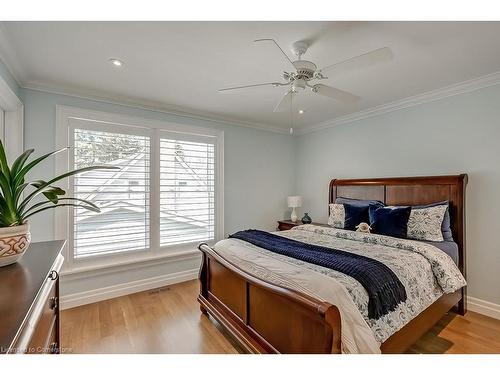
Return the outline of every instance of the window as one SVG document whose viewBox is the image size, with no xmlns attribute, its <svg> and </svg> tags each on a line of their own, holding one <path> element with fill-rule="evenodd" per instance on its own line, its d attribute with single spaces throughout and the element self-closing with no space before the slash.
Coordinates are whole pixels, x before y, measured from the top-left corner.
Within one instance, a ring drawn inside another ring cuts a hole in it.
<svg viewBox="0 0 500 375">
<path fill-rule="evenodd" d="M 214 239 L 214 209 L 215 188 L 214 161 L 214 144 L 181 141 L 161 138 L 160 143 L 160 246 L 192 241 L 202 241 Z"/>
<path fill-rule="evenodd" d="M 74 180 L 73 197 L 90 201 L 99 207 L 101 212 L 97 213 L 79 208 L 74 208 L 74 257 L 77 258 L 101 254 L 145 249 L 149 247 L 149 173 L 150 165 L 149 158 L 150 152 L 149 137 L 74 128 L 74 168 L 81 168 L 96 165 L 106 165 L 117 166 L 120 170 L 92 170 L 76 176 Z"/>
<path fill-rule="evenodd" d="M 90 200 L 100 208 L 100 213 L 74 208 L 58 216 L 59 224 L 68 228 L 69 247 L 68 268 L 78 269 L 79 261 L 100 265 L 100 256 L 118 256 L 128 260 L 162 256 L 172 249 L 195 249 L 198 243 L 214 241 L 222 238 L 222 153 L 222 133 L 209 130 L 171 124 L 148 122 L 138 123 L 138 119 L 121 118 L 115 122 L 110 120 L 110 116 L 102 114 L 103 120 L 99 120 L 99 112 L 92 112 L 88 119 L 84 119 L 80 110 L 72 117 L 73 110 L 68 109 L 65 118 L 67 139 L 72 147 L 67 166 L 59 164 L 58 169 L 62 171 L 96 165 L 115 165 L 119 170 L 92 170 L 73 177 L 66 188 L 76 198 Z M 59 114 L 58 130 L 62 122 Z M 132 123 L 126 126 L 127 120 Z"/>
</svg>

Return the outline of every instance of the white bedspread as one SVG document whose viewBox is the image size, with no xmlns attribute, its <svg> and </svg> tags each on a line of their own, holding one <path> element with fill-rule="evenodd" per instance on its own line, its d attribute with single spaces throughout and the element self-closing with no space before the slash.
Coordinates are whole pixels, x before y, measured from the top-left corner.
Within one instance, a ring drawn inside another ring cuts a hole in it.
<svg viewBox="0 0 500 375">
<path fill-rule="evenodd" d="M 274 253 L 238 239 L 226 239 L 218 242 L 215 246 L 215 251 L 232 263 L 249 273 L 269 282 L 303 292 L 316 298 L 336 305 L 340 309 L 342 329 L 342 352 L 347 353 L 380 353 L 380 344 L 430 305 L 444 293 L 452 293 L 466 284 L 465 280 L 451 258 L 442 251 L 429 244 L 384 236 L 311 225 L 302 225 L 288 231 L 276 232 L 275 234 L 303 242 L 351 252 L 375 259 L 387 265 L 398 277 L 405 287 L 408 298 L 393 311 L 376 320 L 368 318 L 368 293 L 354 278 L 333 270 Z"/>
</svg>

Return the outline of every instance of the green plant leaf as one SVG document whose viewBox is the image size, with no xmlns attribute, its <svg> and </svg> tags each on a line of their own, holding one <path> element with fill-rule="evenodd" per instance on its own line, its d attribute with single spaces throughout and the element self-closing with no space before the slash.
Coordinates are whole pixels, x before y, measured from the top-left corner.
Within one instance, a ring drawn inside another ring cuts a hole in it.
<svg viewBox="0 0 500 375">
<path fill-rule="evenodd" d="M 59 187 L 51 186 L 45 181 L 43 180 L 37 180 L 30 183 L 30 185 L 31 185 L 38 189 L 41 188 L 49 188 L 53 190 L 58 192 L 58 195 L 64 195 L 65 193 L 65 191 Z"/>
<path fill-rule="evenodd" d="M 62 189 L 58 187 L 52 186 L 46 186 L 47 182 L 43 180 L 39 180 L 31 183 L 29 184 L 31 185 L 38 189 L 42 189 L 42 192 L 47 199 L 56 204 L 58 202 L 59 196 L 66 194 L 65 190 Z"/>
<path fill-rule="evenodd" d="M 70 147 L 66 147 L 46 154 L 34 160 L 22 168 L 17 174 L 14 181 L 16 186 L 24 182 L 23 181 L 23 180 L 26 174 L 37 165 L 41 162 L 47 158 L 51 156 L 67 150 Z"/>
<path fill-rule="evenodd" d="M 88 200 L 76 198 L 71 198 L 68 197 L 64 198 L 59 198 L 59 202 L 64 201 L 73 201 L 83 203 L 92 207 L 97 211 L 93 211 L 95 212 L 100 212 L 100 208 L 96 205 Z M 26 211 L 20 216 L 24 217 L 32 211 L 47 204 L 53 204 L 53 202 L 49 201 L 42 201 L 44 202 L 39 202 L 26 209 Z"/>
<path fill-rule="evenodd" d="M 43 193 L 46 198 L 53 203 L 56 204 L 58 203 L 58 195 L 56 193 L 49 191 L 44 191 Z"/>
<path fill-rule="evenodd" d="M 30 162 L 28 161 L 34 150 L 27 150 L 17 157 L 10 169 L 8 163 L 5 153 L 4 146 L 0 140 L 0 227 L 5 227 L 22 224 L 25 219 L 33 215 L 51 208 L 66 206 L 78 207 L 100 213 L 100 209 L 92 202 L 76 198 L 61 198 L 67 193 L 62 188 L 52 185 L 55 183 L 67 177 L 88 171 L 102 169 L 118 170 L 120 168 L 108 166 L 93 166 L 74 170 L 53 178 L 49 181 L 41 180 L 25 183 L 25 176 L 36 166 L 44 160 L 51 156 L 68 149 L 68 147 L 45 154 Z M 35 204 L 27 209 L 29 202 L 42 193 L 47 200 Z M 35 189 L 20 202 L 22 194 L 29 185 Z"/>
<path fill-rule="evenodd" d="M 27 183 L 23 183 L 20 185 L 16 186 L 16 189 L 14 193 L 14 197 L 13 197 L 16 207 L 18 204 L 19 198 L 20 198 L 25 188 L 31 184 Z"/>
<path fill-rule="evenodd" d="M 5 178 L 9 181 L 11 176 L 10 171 L 7 160 L 4 147 L 2 142 L 0 139 L 0 169 Z"/>
<path fill-rule="evenodd" d="M 105 166 L 92 166 L 78 169 L 65 173 L 50 180 L 39 186 L 36 190 L 31 193 L 23 200 L 19 206 L 22 211 L 32 199 L 42 193 L 46 187 L 58 181 L 71 176 L 81 173 L 93 170 L 104 169 L 115 170 L 119 170 L 119 167 Z"/>
<path fill-rule="evenodd" d="M 2 194 L 6 201 L 8 202 L 12 195 L 11 193 L 9 181 L 6 176 L 2 173 L 0 173 L 0 187 L 2 191 L 3 194 Z"/>
<path fill-rule="evenodd" d="M 0 211 L 4 212 L 3 211 L 7 208 L 6 202 L 3 196 L 0 196 Z"/>
<path fill-rule="evenodd" d="M 55 208 L 60 207 L 68 206 L 84 208 L 85 209 L 99 213 L 101 211 L 97 208 L 96 210 L 94 207 L 87 205 L 83 205 L 67 203 L 63 203 L 65 204 L 58 204 L 46 207 L 41 208 L 30 213 L 24 217 L 24 221 L 25 220 L 33 215 L 46 210 Z"/>
<path fill-rule="evenodd" d="M 27 160 L 29 157 L 34 151 L 34 149 L 30 149 L 28 150 L 27 150 L 23 153 L 16 159 L 12 165 L 11 170 L 11 174 L 14 179 L 18 173 L 24 165 Z"/>
</svg>

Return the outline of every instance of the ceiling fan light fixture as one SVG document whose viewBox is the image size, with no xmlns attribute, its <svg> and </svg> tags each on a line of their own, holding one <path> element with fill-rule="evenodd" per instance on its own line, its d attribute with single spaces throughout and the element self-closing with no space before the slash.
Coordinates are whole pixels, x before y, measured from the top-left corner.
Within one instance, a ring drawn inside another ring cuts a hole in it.
<svg viewBox="0 0 500 375">
<path fill-rule="evenodd" d="M 303 79 L 298 79 L 294 81 L 293 80 L 292 89 L 292 90 L 296 92 L 300 89 L 300 90 L 304 90 L 306 86 L 306 81 Z"/>
</svg>

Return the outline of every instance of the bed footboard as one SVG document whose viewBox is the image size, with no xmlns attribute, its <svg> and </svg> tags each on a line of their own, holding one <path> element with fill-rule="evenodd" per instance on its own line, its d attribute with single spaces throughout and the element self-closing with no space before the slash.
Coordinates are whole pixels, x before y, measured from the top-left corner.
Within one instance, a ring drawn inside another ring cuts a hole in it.
<svg viewBox="0 0 500 375">
<path fill-rule="evenodd" d="M 201 311 L 211 315 L 223 325 L 248 352 L 255 353 L 341 353 L 341 332 L 340 313 L 336 306 L 313 298 L 302 293 L 266 282 L 247 273 L 218 255 L 212 248 L 202 243 L 198 248 L 204 253 L 199 275 L 200 287 L 199 303 Z"/>
</svg>

